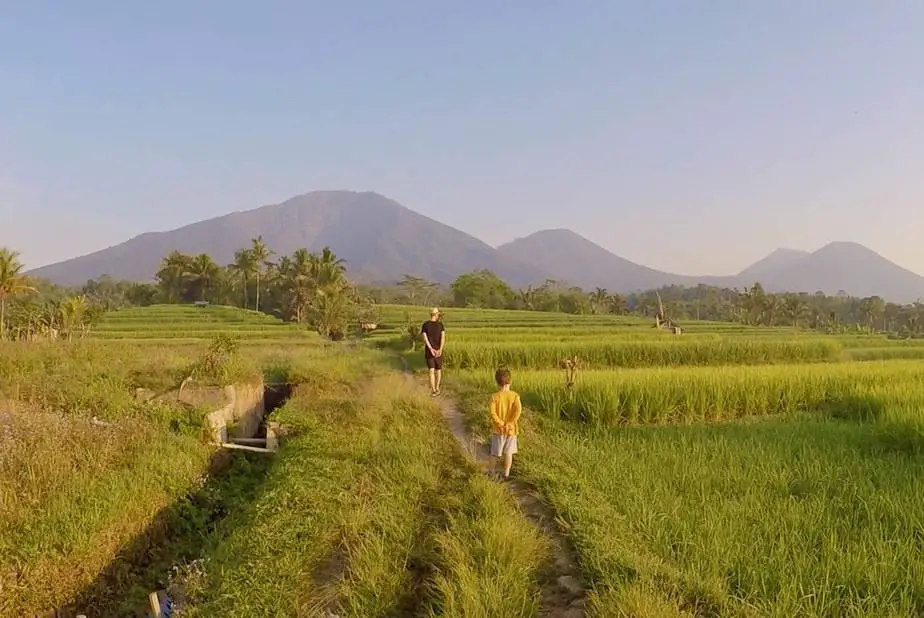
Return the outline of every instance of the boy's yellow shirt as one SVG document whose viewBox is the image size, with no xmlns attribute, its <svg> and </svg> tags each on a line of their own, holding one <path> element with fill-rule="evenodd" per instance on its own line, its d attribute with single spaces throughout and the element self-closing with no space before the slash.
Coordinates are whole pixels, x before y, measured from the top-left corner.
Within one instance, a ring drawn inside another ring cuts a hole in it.
<svg viewBox="0 0 924 618">
<path fill-rule="evenodd" d="M 490 399 L 489 410 L 492 426 L 493 433 L 511 436 L 516 436 L 518 432 L 518 422 L 522 412 L 522 407 L 520 396 L 515 392 L 511 390 L 502 390 L 494 393 Z M 507 430 L 503 430 L 506 424 Z"/>
</svg>

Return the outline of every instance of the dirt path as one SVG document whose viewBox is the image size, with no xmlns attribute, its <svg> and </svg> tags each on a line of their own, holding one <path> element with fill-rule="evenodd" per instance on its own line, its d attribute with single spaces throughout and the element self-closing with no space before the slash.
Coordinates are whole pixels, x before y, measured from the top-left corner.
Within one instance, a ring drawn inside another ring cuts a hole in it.
<svg viewBox="0 0 924 618">
<path fill-rule="evenodd" d="M 576 551 L 558 525 L 552 508 L 542 501 L 535 490 L 519 480 L 511 479 L 505 484 L 518 502 L 522 512 L 547 538 L 551 547 L 551 561 L 538 573 L 541 597 L 538 615 L 542 617 L 582 618 L 585 614 L 586 590 L 582 578 Z M 444 420 L 463 451 L 486 469 L 490 461 L 490 452 L 487 444 L 477 442 L 469 432 L 464 418 L 455 401 L 446 395 L 441 395 L 438 400 Z M 404 363 L 406 378 L 419 386 Z"/>
</svg>

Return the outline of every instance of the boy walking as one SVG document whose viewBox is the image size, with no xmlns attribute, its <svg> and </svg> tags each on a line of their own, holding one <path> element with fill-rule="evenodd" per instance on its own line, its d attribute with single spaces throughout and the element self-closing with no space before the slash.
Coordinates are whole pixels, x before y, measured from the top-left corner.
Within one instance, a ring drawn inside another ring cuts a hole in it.
<svg viewBox="0 0 924 618">
<path fill-rule="evenodd" d="M 519 395 L 511 389 L 511 372 L 506 369 L 498 369 L 495 374 L 495 381 L 500 389 L 492 395 L 489 406 L 489 410 L 492 427 L 491 446 L 491 455 L 496 461 L 503 460 L 503 479 L 508 479 L 512 468 L 513 456 L 517 451 L 518 422 L 522 413 L 522 405 Z M 496 472 L 496 463 L 494 466 Z"/>
</svg>

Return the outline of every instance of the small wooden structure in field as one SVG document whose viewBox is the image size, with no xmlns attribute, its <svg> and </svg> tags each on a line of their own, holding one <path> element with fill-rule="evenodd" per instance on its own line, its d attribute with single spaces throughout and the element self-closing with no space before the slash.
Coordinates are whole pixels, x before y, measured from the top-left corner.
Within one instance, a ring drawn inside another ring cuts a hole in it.
<svg viewBox="0 0 924 618">
<path fill-rule="evenodd" d="M 675 335 L 680 335 L 682 331 L 681 327 L 677 324 L 669 317 L 666 315 L 660 293 L 656 291 L 656 293 L 658 300 L 659 309 L 655 317 L 655 321 L 654 328 L 661 328 L 669 330 Z"/>
</svg>

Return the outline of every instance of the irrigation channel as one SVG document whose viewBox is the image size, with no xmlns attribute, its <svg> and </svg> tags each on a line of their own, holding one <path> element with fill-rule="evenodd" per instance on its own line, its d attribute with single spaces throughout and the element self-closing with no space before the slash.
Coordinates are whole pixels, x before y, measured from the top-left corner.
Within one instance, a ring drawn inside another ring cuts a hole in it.
<svg viewBox="0 0 924 618">
<path fill-rule="evenodd" d="M 233 531 L 233 526 L 227 524 L 230 515 L 242 515 L 259 496 L 262 484 L 275 463 L 274 453 L 279 449 L 277 426 L 270 419 L 272 412 L 283 406 L 292 394 L 292 385 L 280 382 L 261 383 L 262 397 L 233 401 L 208 416 L 225 419 L 229 423 L 212 427 L 216 448 L 200 481 L 186 495 L 160 510 L 146 528 L 118 552 L 114 560 L 69 603 L 51 613 L 48 618 L 94 618 L 102 616 L 140 615 L 155 618 L 169 618 L 184 605 L 185 596 L 181 586 L 171 585 L 170 573 L 201 558 L 208 542 L 214 542 L 216 533 L 224 537 Z M 150 591 L 143 605 L 139 608 L 138 589 Z M 253 385 L 237 389 L 246 394 L 248 390 L 256 396 Z"/>
</svg>

